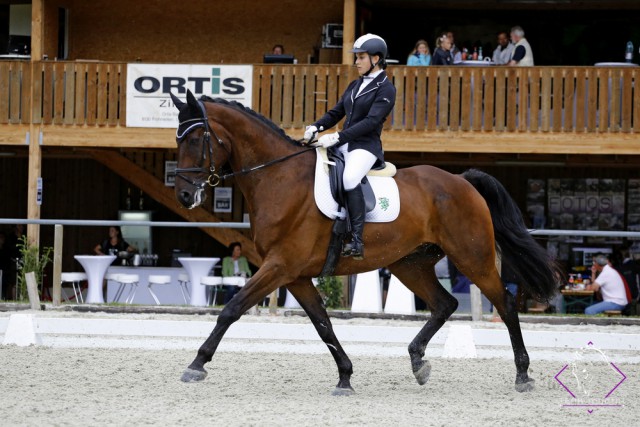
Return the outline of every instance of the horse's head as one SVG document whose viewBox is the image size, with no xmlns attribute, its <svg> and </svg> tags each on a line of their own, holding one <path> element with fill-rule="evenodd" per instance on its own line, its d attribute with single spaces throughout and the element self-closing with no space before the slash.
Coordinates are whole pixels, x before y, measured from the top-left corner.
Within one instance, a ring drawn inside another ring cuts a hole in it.
<svg viewBox="0 0 640 427">
<path fill-rule="evenodd" d="M 175 106 L 179 111 L 179 124 L 176 134 L 178 149 L 175 188 L 176 197 L 181 204 L 190 209 L 198 206 L 205 200 L 206 194 L 204 189 L 208 186 L 214 186 L 218 184 L 217 168 L 221 167 L 228 159 L 229 152 L 216 132 L 209 121 L 206 104 L 197 100 L 191 92 L 187 90 L 187 102 L 182 102 L 171 92 L 171 96 Z"/>
</svg>

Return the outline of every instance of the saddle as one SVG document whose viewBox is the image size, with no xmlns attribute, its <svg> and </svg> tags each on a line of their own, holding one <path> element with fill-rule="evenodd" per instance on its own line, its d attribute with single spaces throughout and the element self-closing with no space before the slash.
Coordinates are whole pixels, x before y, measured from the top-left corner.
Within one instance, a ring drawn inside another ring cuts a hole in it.
<svg viewBox="0 0 640 427">
<path fill-rule="evenodd" d="M 323 162 L 327 172 L 330 190 L 333 198 L 338 205 L 338 212 L 347 207 L 345 201 L 345 193 L 343 185 L 343 177 L 345 165 L 344 155 L 336 148 L 332 147 L 326 150 L 318 149 L 319 156 L 324 157 Z M 335 217 L 332 234 L 327 252 L 327 256 L 320 276 L 329 276 L 333 274 L 342 250 L 342 244 L 345 238 L 350 231 L 349 215 L 345 210 L 345 215 Z M 366 175 L 360 183 L 365 200 L 365 211 L 368 213 L 373 211 L 376 207 L 376 195 Z M 384 176 L 391 177 L 395 175 L 395 165 L 382 163 L 376 166 L 367 174 L 371 176 Z"/>
<path fill-rule="evenodd" d="M 345 164 L 344 156 L 342 152 L 332 147 L 327 150 L 328 164 L 332 165 L 328 169 L 330 187 L 333 198 L 339 205 L 339 207 L 346 207 L 343 180 Z M 367 177 L 365 176 L 360 183 L 365 200 L 365 208 L 366 212 L 370 212 L 375 208 L 376 202 L 375 195 Z M 381 169 L 385 169 L 383 164 Z"/>
</svg>

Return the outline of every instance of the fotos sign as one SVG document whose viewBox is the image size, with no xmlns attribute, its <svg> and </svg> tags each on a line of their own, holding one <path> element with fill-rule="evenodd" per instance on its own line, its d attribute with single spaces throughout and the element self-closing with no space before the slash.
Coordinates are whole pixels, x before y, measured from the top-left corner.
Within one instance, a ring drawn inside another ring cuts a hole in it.
<svg viewBox="0 0 640 427">
<path fill-rule="evenodd" d="M 129 63 L 127 69 L 127 90 L 126 123 L 128 127 L 177 128 L 178 124 L 178 111 L 173 104 L 170 96 L 171 92 L 183 101 L 186 97 L 187 88 L 198 98 L 203 95 L 238 102 L 251 109 L 253 67 L 249 65 L 197 65 L 175 64 L 151 64 Z"/>
</svg>

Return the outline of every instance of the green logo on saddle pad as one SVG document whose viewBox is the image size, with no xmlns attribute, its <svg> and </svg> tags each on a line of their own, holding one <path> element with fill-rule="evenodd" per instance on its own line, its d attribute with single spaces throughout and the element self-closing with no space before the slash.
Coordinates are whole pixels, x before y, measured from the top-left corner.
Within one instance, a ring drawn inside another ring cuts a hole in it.
<svg viewBox="0 0 640 427">
<path fill-rule="evenodd" d="M 385 211 L 388 209 L 389 205 L 389 199 L 386 197 L 382 197 L 378 198 L 381 209 Z"/>
</svg>

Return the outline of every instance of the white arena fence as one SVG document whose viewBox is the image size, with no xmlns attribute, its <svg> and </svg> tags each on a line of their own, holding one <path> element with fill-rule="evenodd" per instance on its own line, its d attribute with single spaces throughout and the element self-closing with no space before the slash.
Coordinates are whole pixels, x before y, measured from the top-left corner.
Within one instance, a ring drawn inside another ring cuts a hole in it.
<svg viewBox="0 0 640 427">
<path fill-rule="evenodd" d="M 410 315 L 415 313 L 414 295 L 410 292 L 394 276 L 390 282 L 386 303 L 383 310 L 381 284 L 376 271 L 358 275 L 351 305 L 353 311 L 369 313 L 385 313 Z M 22 219 L 16 218 L 4 219 L 0 218 L 0 224 L 26 224 L 51 225 L 55 226 L 54 247 L 54 272 L 53 281 L 54 285 L 60 282 L 60 276 L 56 277 L 61 271 L 61 254 L 63 230 L 63 226 L 139 226 L 189 228 L 227 228 L 250 229 L 250 223 L 240 222 L 179 222 L 92 220 L 46 219 Z M 458 313 L 471 313 L 473 320 L 481 320 L 483 313 L 490 312 L 490 303 L 479 291 L 477 287 L 472 284 L 470 293 L 453 293 L 459 302 Z M 542 229 L 528 230 L 534 236 L 574 236 L 627 238 L 640 240 L 640 232 L 624 231 L 559 230 Z M 286 307 L 291 308 L 299 307 L 296 301 L 288 294 Z"/>
</svg>

